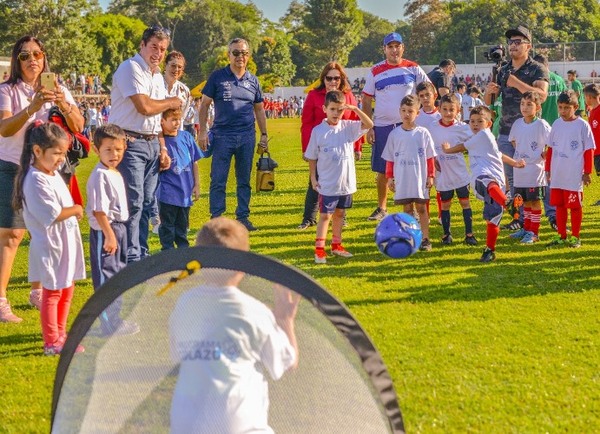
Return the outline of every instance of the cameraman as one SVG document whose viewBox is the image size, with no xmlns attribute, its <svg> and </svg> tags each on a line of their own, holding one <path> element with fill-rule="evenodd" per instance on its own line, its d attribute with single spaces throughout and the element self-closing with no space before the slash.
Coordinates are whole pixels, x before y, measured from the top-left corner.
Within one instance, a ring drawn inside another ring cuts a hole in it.
<svg viewBox="0 0 600 434">
<path fill-rule="evenodd" d="M 502 115 L 500 121 L 500 129 L 498 139 L 499 150 L 504 154 L 512 158 L 515 150 L 509 140 L 509 134 L 514 121 L 521 117 L 520 108 L 520 103 L 523 93 L 530 91 L 537 91 L 542 97 L 542 101 L 546 100 L 547 96 L 549 77 L 548 68 L 530 58 L 530 52 L 532 48 L 532 36 L 530 30 L 522 24 L 516 28 L 505 31 L 510 59 L 498 72 L 497 83 L 492 82 L 488 84 L 485 94 L 485 103 L 489 106 L 492 102 L 492 95 L 497 96 L 501 93 L 502 99 Z M 513 186 L 513 168 L 504 163 L 504 170 L 512 196 Z M 522 225 L 518 220 L 514 220 L 506 226 L 511 230 L 518 230 Z"/>
</svg>

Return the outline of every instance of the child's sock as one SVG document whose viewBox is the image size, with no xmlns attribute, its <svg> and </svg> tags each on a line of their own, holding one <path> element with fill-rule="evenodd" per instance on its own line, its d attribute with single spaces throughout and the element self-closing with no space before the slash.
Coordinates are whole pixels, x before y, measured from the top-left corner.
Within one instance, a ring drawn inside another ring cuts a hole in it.
<svg viewBox="0 0 600 434">
<path fill-rule="evenodd" d="M 535 234 L 536 236 L 537 234 L 538 236 L 541 219 L 541 215 L 542 211 L 540 210 L 531 210 L 531 225 L 529 230 Z"/>
<path fill-rule="evenodd" d="M 442 210 L 441 212 L 441 216 L 442 224 L 444 235 L 446 235 L 450 234 L 450 221 L 451 219 L 450 214 L 450 210 Z"/>
<path fill-rule="evenodd" d="M 523 215 L 524 219 L 523 228 L 526 231 L 531 231 L 531 213 L 532 211 L 530 207 L 524 207 L 523 210 Z"/>
<path fill-rule="evenodd" d="M 567 219 L 567 208 L 563 206 L 556 206 L 556 217 L 557 231 L 562 239 L 566 239 L 567 235 L 566 233 Z"/>
<path fill-rule="evenodd" d="M 462 209 L 463 214 L 463 218 L 465 226 L 465 234 L 471 234 L 473 233 L 472 222 L 472 208 Z"/>
<path fill-rule="evenodd" d="M 492 223 L 488 221 L 487 224 L 487 236 L 486 243 L 487 247 L 491 249 L 491 250 L 495 250 L 496 243 L 500 230 L 499 226 L 495 225 Z"/>
<path fill-rule="evenodd" d="M 507 198 L 504 192 L 499 186 L 496 182 L 491 182 L 488 186 L 488 192 L 490 196 L 493 200 L 504 208 L 505 207 Z"/>
<path fill-rule="evenodd" d="M 332 242 L 331 246 L 332 250 L 336 250 L 341 244 L 342 239 L 341 238 L 340 236 L 332 236 Z"/>
<path fill-rule="evenodd" d="M 575 237 L 580 238 L 580 232 L 582 221 L 582 208 L 572 208 L 571 211 L 571 217 L 572 235 Z"/>
<path fill-rule="evenodd" d="M 315 250 L 324 250 L 325 246 L 325 239 L 323 238 L 316 238 L 315 243 Z"/>
</svg>

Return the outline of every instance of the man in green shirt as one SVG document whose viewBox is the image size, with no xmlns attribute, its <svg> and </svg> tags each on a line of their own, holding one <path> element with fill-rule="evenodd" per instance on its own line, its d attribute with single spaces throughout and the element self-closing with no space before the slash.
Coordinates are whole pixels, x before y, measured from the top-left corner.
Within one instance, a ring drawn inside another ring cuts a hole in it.
<svg viewBox="0 0 600 434">
<path fill-rule="evenodd" d="M 576 113 L 579 116 L 585 116 L 585 101 L 583 93 L 583 86 L 581 82 L 577 78 L 577 70 L 569 70 L 567 73 L 568 87 L 574 91 L 578 96 L 578 101 L 579 105 L 578 109 Z"/>
</svg>

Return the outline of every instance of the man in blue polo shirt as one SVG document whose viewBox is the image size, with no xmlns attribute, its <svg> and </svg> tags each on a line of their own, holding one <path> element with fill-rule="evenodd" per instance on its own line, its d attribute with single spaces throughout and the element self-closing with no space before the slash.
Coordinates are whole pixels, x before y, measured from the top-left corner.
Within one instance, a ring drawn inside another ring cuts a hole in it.
<svg viewBox="0 0 600 434">
<path fill-rule="evenodd" d="M 257 77 L 246 70 L 250 54 L 248 41 L 237 37 L 229 43 L 228 54 L 230 63 L 227 67 L 214 71 L 210 76 L 202 91 L 203 96 L 199 112 L 199 120 L 200 128 L 198 141 L 202 150 L 207 151 L 209 141 L 206 126 L 209 107 L 214 100 L 215 117 L 211 130 L 212 161 L 209 200 L 211 219 L 221 216 L 226 211 L 226 184 L 232 158 L 235 155 L 235 171 L 237 183 L 237 198 L 236 219 L 250 231 L 255 231 L 256 227 L 249 220 L 249 205 L 251 192 L 250 179 L 255 146 L 255 120 L 262 134 L 259 143 L 262 150 L 266 152 L 268 139 L 266 125 L 266 117 L 263 104 L 263 96 Z"/>
</svg>

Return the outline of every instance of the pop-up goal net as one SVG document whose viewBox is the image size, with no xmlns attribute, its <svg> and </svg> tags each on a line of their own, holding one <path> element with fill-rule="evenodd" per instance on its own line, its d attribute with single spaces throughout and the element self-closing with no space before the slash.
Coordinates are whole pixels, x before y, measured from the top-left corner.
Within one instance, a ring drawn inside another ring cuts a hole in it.
<svg viewBox="0 0 600 434">
<path fill-rule="evenodd" d="M 280 433 L 404 433 L 403 420 L 390 376 L 374 345 L 347 308 L 308 275 L 270 258 L 251 253 L 216 247 L 194 247 L 163 252 L 129 266 L 110 280 L 90 298 L 74 321 L 60 359 L 55 380 L 52 405 L 52 433 L 138 433 L 142 432 L 205 433 L 275 432 Z M 279 322 L 277 311 L 278 297 L 286 293 L 299 300 L 293 330 L 297 343 L 297 353 L 290 339 L 290 328 Z M 110 331 L 101 326 L 102 320 L 114 313 L 136 329 Z M 85 353 L 75 353 L 78 344 L 85 347 Z"/>
</svg>

